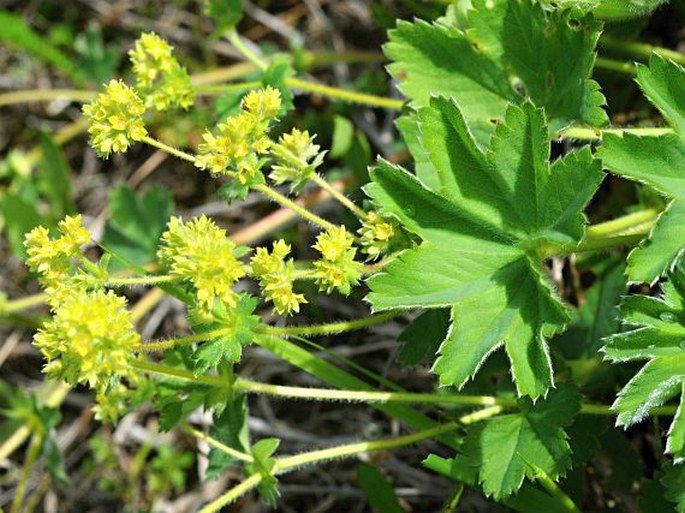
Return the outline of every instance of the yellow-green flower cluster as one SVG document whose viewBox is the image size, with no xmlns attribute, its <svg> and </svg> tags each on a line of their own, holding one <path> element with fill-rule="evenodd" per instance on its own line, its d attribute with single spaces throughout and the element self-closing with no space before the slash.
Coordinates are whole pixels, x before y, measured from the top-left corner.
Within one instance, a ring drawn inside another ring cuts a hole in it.
<svg viewBox="0 0 685 513">
<path fill-rule="evenodd" d="M 367 216 L 358 232 L 360 236 L 361 251 L 367 254 L 370 260 L 378 257 L 386 251 L 396 233 L 396 224 L 391 220 L 384 218 L 375 211 L 370 211 Z"/>
<path fill-rule="evenodd" d="M 97 99 L 93 102 L 83 106 L 83 112 L 89 123 L 90 143 L 100 157 L 108 158 L 111 152 L 125 152 L 133 142 L 142 140 L 147 134 L 142 117 L 145 111 L 143 102 L 133 89 L 120 80 L 112 80 L 106 86 L 105 92 L 99 94 Z"/>
<path fill-rule="evenodd" d="M 61 236 L 51 240 L 49 232 L 45 227 L 41 226 L 35 228 L 26 235 L 24 243 L 28 257 L 26 262 L 30 270 L 40 275 L 39 281 L 44 287 L 48 296 L 48 302 L 54 307 L 61 302 L 70 294 L 70 290 L 77 285 L 76 281 L 81 278 L 78 274 L 79 270 L 74 264 L 74 259 L 81 256 L 81 247 L 90 240 L 90 235 L 83 225 L 81 216 L 67 216 L 57 224 Z"/>
<path fill-rule="evenodd" d="M 190 78 L 185 68 L 179 64 L 173 55 L 173 47 L 155 33 L 144 33 L 137 41 L 134 48 L 128 53 L 131 59 L 136 80 L 136 88 L 145 100 L 145 105 L 163 111 L 175 106 L 179 106 L 186 109 L 192 105 L 195 99 L 195 91 L 191 84 Z"/>
<path fill-rule="evenodd" d="M 320 290 L 330 294 L 335 288 L 347 296 L 351 292 L 351 287 L 357 284 L 362 275 L 363 265 L 355 261 L 356 249 L 353 245 L 355 239 L 342 225 L 331 228 L 317 237 L 317 242 L 313 247 L 321 253 L 322 258 L 314 262 L 316 282 Z"/>
<path fill-rule="evenodd" d="M 242 110 L 239 114 L 230 117 L 218 125 L 218 134 L 216 135 L 208 131 L 203 135 L 204 142 L 199 145 L 196 166 L 202 169 L 207 169 L 215 175 L 226 175 L 238 180 L 243 185 L 250 183 L 260 171 L 264 163 L 264 157 L 272 143 L 267 134 L 269 124 L 276 116 L 281 103 L 280 92 L 272 87 L 248 93 L 241 104 Z"/>
<path fill-rule="evenodd" d="M 296 190 L 306 183 L 319 165 L 323 162 L 325 152 L 319 152 L 320 146 L 313 143 L 314 136 L 310 136 L 309 132 L 295 128 L 289 133 L 283 134 L 277 143 L 272 146 L 271 153 L 275 161 L 269 177 L 278 185 L 288 182 L 293 182 L 292 189 Z"/>
<path fill-rule="evenodd" d="M 74 289 L 54 311 L 54 315 L 34 337 L 34 343 L 40 350 L 47 362 L 44 370 L 51 378 L 64 380 L 71 384 L 86 383 L 91 387 L 98 389 L 110 385 L 113 378 L 125 378 L 133 372 L 128 359 L 140 340 L 139 334 L 135 331 L 129 313 L 126 309 L 126 300 L 113 292 L 100 290 L 90 292 L 80 289 Z"/>
<path fill-rule="evenodd" d="M 285 260 L 292 248 L 282 240 L 274 241 L 271 254 L 265 247 L 258 247 L 255 254 L 251 259 L 252 274 L 259 280 L 263 295 L 268 300 L 273 302 L 275 311 L 282 315 L 288 315 L 299 312 L 300 304 L 307 303 L 304 295 L 294 293 L 293 286 L 294 263 L 292 259 Z"/>
<path fill-rule="evenodd" d="M 235 256 L 236 244 L 226 236 L 225 231 L 204 215 L 184 223 L 181 218 L 175 217 L 170 220 L 167 230 L 162 236 L 158 257 L 162 265 L 169 269 L 170 274 L 189 280 L 195 288 L 198 305 L 203 311 L 210 311 L 217 299 L 234 308 L 239 295 L 231 288 L 245 273 L 242 265 Z"/>
</svg>

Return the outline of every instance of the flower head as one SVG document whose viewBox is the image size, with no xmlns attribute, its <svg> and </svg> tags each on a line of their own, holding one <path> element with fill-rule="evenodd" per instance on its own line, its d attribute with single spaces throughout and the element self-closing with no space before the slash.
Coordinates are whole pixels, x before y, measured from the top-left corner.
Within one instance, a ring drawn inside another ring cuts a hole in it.
<svg viewBox="0 0 685 513">
<path fill-rule="evenodd" d="M 83 106 L 83 112 L 89 122 L 90 143 L 100 157 L 108 158 L 111 152 L 125 152 L 133 142 L 142 140 L 147 134 L 142 117 L 145 111 L 145 107 L 142 101 L 135 91 L 119 80 L 112 80 L 106 86 L 105 92 L 99 94 L 97 100 L 89 104 Z"/>
<path fill-rule="evenodd" d="M 321 253 L 322 258 L 314 262 L 315 272 L 315 278 L 320 290 L 330 294 L 335 288 L 347 296 L 350 292 L 352 286 L 357 285 L 362 275 L 363 265 L 354 260 L 357 249 L 353 247 L 354 237 L 342 226 L 334 226 L 318 236 L 316 244 L 312 246 Z"/>
<path fill-rule="evenodd" d="M 241 184 L 249 184 L 260 171 L 265 161 L 259 155 L 265 155 L 272 143 L 267 134 L 268 127 L 280 106 L 280 93 L 275 89 L 268 87 L 263 89 L 249 93 L 242 102 L 242 112 L 227 119 L 218 125 L 218 135 L 208 131 L 203 135 L 204 142 L 199 145 L 196 165 L 201 169 L 207 169 L 213 174 L 230 176 L 239 180 Z"/>
<path fill-rule="evenodd" d="M 134 328 L 129 313 L 125 308 L 126 300 L 110 291 L 99 290 L 92 292 L 74 289 L 54 311 L 54 316 L 34 337 L 34 343 L 40 350 L 47 361 L 44 371 L 53 379 L 63 379 L 71 384 L 85 383 L 94 388 L 108 386 L 113 378 L 119 379 L 127 377 L 132 372 L 128 359 L 134 347 L 139 343 L 140 337 Z"/>
<path fill-rule="evenodd" d="M 55 239 L 51 239 L 48 230 L 42 226 L 38 226 L 26 234 L 24 243 L 28 257 L 26 262 L 30 270 L 40 275 L 39 280 L 46 290 L 51 306 L 57 304 L 69 294 L 69 290 L 77 278 L 78 270 L 73 263 L 73 259 L 81 254 L 81 247 L 90 240 L 90 235 L 83 225 L 81 216 L 67 216 L 57 224 L 61 236 Z"/>
<path fill-rule="evenodd" d="M 235 256 L 236 244 L 226 236 L 225 231 L 204 215 L 185 223 L 178 217 L 171 218 L 167 230 L 162 236 L 158 257 L 163 265 L 169 269 L 170 273 L 191 281 L 196 290 L 198 305 L 210 312 L 216 298 L 230 306 L 235 306 L 239 295 L 231 288 L 245 273 L 241 264 Z"/>
<path fill-rule="evenodd" d="M 296 190 L 303 186 L 323 161 L 325 152 L 319 152 L 320 146 L 313 143 L 314 136 L 310 136 L 308 131 L 295 128 L 289 133 L 283 134 L 277 143 L 272 146 L 271 152 L 276 162 L 269 176 L 277 185 L 287 182 L 293 182 L 292 189 Z"/>
<path fill-rule="evenodd" d="M 133 70 L 136 77 L 136 87 L 145 100 L 145 105 L 163 111 L 175 106 L 179 106 L 186 109 L 193 104 L 195 97 L 195 91 L 191 84 L 189 75 L 184 67 L 180 65 L 173 55 L 173 48 L 164 40 L 154 33 L 144 33 L 137 41 L 134 48 L 129 53 L 133 66 Z"/>
<path fill-rule="evenodd" d="M 293 287 L 294 263 L 292 259 L 285 260 L 291 250 L 290 246 L 282 240 L 274 241 L 271 253 L 264 247 L 256 248 L 256 254 L 250 259 L 252 274 L 259 280 L 264 298 L 273 302 L 275 311 L 282 315 L 289 315 L 300 312 L 300 304 L 307 303 L 304 295 L 295 293 Z"/>
</svg>

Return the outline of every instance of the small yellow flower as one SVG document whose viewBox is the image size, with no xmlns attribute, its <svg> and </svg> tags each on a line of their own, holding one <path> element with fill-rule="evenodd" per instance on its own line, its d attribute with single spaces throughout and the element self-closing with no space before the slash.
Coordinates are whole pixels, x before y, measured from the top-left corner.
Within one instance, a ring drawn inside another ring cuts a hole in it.
<svg viewBox="0 0 685 513">
<path fill-rule="evenodd" d="M 106 86 L 105 92 L 99 94 L 97 100 L 83 106 L 83 112 L 89 123 L 90 143 L 100 157 L 108 158 L 111 152 L 125 152 L 133 142 L 142 140 L 147 134 L 142 117 L 145 111 L 145 107 L 142 101 L 135 91 L 119 80 L 112 80 Z"/>
<path fill-rule="evenodd" d="M 242 105 L 244 109 L 261 120 L 266 120 L 274 118 L 278 113 L 281 106 L 281 98 L 280 91 L 272 87 L 268 86 L 266 88 L 249 92 L 242 100 Z"/>
<path fill-rule="evenodd" d="M 320 291 L 325 291 L 328 295 L 335 289 L 347 296 L 351 291 L 352 286 L 356 286 L 361 278 L 363 269 L 363 264 L 354 260 L 356 252 L 356 247 L 348 250 L 336 260 L 321 259 L 314 262 L 315 271 L 315 279 Z"/>
<path fill-rule="evenodd" d="M 368 255 L 370 259 L 376 258 L 387 250 L 393 238 L 396 234 L 396 225 L 390 220 L 384 218 L 374 211 L 371 211 L 359 230 L 361 250 Z"/>
<path fill-rule="evenodd" d="M 333 261 L 337 260 L 343 256 L 352 246 L 354 242 L 354 237 L 348 232 L 344 226 L 334 226 L 325 232 L 318 235 L 316 243 L 313 248 L 318 250 L 326 260 Z"/>
<path fill-rule="evenodd" d="M 186 69 L 180 65 L 173 55 L 173 48 L 164 40 L 154 33 L 143 33 L 129 53 L 133 66 L 133 70 L 136 77 L 136 87 L 145 100 L 145 105 L 163 111 L 175 106 L 179 106 L 186 109 L 192 105 L 195 99 L 195 92 Z"/>
<path fill-rule="evenodd" d="M 226 236 L 225 231 L 204 215 L 186 223 L 176 216 L 170 220 L 167 231 L 162 235 L 161 245 L 158 251 L 158 259 L 172 274 L 191 281 L 196 290 L 198 305 L 209 312 L 217 299 L 232 307 L 237 303 L 238 295 L 231 287 L 246 274 L 234 253 L 237 245 Z"/>
<path fill-rule="evenodd" d="M 292 259 L 285 261 L 292 248 L 282 240 L 274 241 L 271 253 L 265 248 L 261 247 L 256 249 L 256 254 L 250 259 L 252 274 L 258 278 L 264 298 L 274 304 L 275 311 L 282 315 L 292 315 L 292 313 L 298 313 L 300 309 L 299 305 L 307 302 L 303 294 L 296 294 L 293 289 L 294 263 Z"/>
<path fill-rule="evenodd" d="M 316 244 L 312 246 L 322 254 L 322 258 L 314 262 L 315 272 L 315 278 L 320 290 L 330 294 L 335 288 L 347 296 L 350 292 L 352 286 L 357 285 L 362 275 L 364 265 L 354 260 L 357 249 L 353 247 L 354 237 L 342 226 L 334 226 L 318 236 Z"/>
<path fill-rule="evenodd" d="M 314 136 L 310 136 L 309 132 L 295 128 L 289 133 L 283 134 L 277 143 L 272 146 L 271 151 L 275 163 L 269 176 L 277 185 L 287 182 L 293 182 L 293 190 L 301 187 L 311 176 L 323 161 L 325 152 L 319 152 L 320 146 L 313 143 Z"/>
</svg>

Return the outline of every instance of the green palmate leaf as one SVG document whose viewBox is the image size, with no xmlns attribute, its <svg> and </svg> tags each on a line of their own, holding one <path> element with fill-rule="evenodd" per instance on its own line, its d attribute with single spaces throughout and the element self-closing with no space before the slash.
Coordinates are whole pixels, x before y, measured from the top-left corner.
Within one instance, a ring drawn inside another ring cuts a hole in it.
<svg viewBox="0 0 685 513">
<path fill-rule="evenodd" d="M 431 24 L 421 21 L 412 23 L 399 21 L 396 29 L 391 31 L 385 53 L 393 61 L 388 70 L 400 84 L 400 88 L 416 108 L 427 105 L 432 94 L 453 96 L 459 103 L 479 145 L 485 147 L 497 124 L 503 117 L 509 102 L 519 103 L 530 97 L 535 104 L 545 108 L 550 120 L 550 129 L 555 131 L 578 119 L 596 127 L 606 123 L 607 118 L 602 108 L 605 100 L 596 83 L 588 78 L 594 63 L 594 50 L 601 26 L 588 17 L 567 9 L 548 12 L 531 0 L 473 0 L 468 16 L 468 28 L 462 30 L 440 23 Z"/>
<path fill-rule="evenodd" d="M 236 363 L 240 360 L 243 346 L 251 343 L 254 337 L 254 328 L 260 324 L 259 316 L 252 315 L 258 303 L 258 299 L 247 294 L 241 294 L 235 307 L 229 308 L 223 303 L 217 301 L 212 312 L 212 319 L 208 323 L 203 313 L 199 313 L 190 320 L 195 333 L 207 333 L 222 330 L 222 335 L 202 343 L 193 355 L 195 373 L 202 373 L 211 368 L 216 368 L 220 362 L 225 361 L 231 364 Z"/>
<path fill-rule="evenodd" d="M 525 478 L 535 479 L 540 470 L 554 480 L 564 474 L 571 464 L 570 449 L 564 427 L 571 423 L 580 406 L 580 395 L 577 389 L 569 385 L 563 385 L 549 393 L 547 399 L 534 404 L 528 399 L 519 399 L 520 412 L 494 418 L 472 428 L 469 432 L 463 448 L 463 454 L 458 456 L 455 461 L 478 469 L 479 480 L 485 493 L 499 500 L 512 494 L 520 488 Z"/>
<path fill-rule="evenodd" d="M 171 195 L 159 187 L 152 188 L 138 198 L 131 189 L 125 186 L 119 186 L 112 193 L 109 200 L 109 209 L 110 217 L 105 226 L 105 230 L 102 241 L 103 245 L 128 261 L 135 264 L 145 264 L 156 261 L 156 253 L 160 238 L 165 229 L 172 211 L 172 202 Z"/>
<path fill-rule="evenodd" d="M 571 154 L 549 166 L 549 142 L 543 113 L 527 102 L 521 107 L 510 106 L 504 123 L 498 127 L 488 154 L 478 149 L 456 104 L 446 98 L 435 98 L 419 113 L 423 120 L 422 143 L 439 174 L 441 184 L 440 195 L 430 191 L 417 178 L 398 167 L 383 162 L 374 172 L 367 192 L 384 214 L 396 217 L 406 228 L 423 239 L 423 244 L 404 252 L 369 280 L 371 291 L 368 298 L 375 309 L 451 307 L 451 326 L 433 368 L 443 385 L 464 385 L 490 353 L 503 345 L 512 364 L 512 371 L 519 393 L 536 397 L 543 395 L 552 384 L 552 370 L 545 338 L 562 329 L 568 317 L 564 306 L 555 295 L 545 275 L 542 259 L 552 246 L 577 242 L 584 233 L 583 209 L 602 179 L 600 165 L 587 150 Z"/>
<path fill-rule="evenodd" d="M 622 135 L 608 134 L 604 137 L 604 145 L 600 151 L 605 167 L 617 174 L 649 185 L 672 200 L 660 216 L 646 241 L 630 253 L 628 259 L 628 276 L 633 281 L 652 282 L 675 262 L 683 250 L 685 227 L 685 146 L 685 70 L 677 64 L 655 55 L 651 58 L 649 68 L 638 64 L 638 82 L 646 95 L 669 122 L 677 133 L 656 137 L 640 137 L 629 134 Z"/>
<path fill-rule="evenodd" d="M 562 428 L 571 423 L 580 406 L 580 396 L 577 390 L 570 386 L 563 386 L 553 391 L 546 400 L 533 405 L 530 401 L 524 399 L 519 401 L 521 412 L 496 418 L 478 427 L 467 438 L 465 445 L 466 458 L 476 457 L 481 466 L 479 473 L 481 482 L 486 492 L 493 494 L 496 498 L 505 496 L 517 490 L 522 484 L 524 477 L 534 479 L 540 470 L 554 480 L 564 474 L 571 464 L 570 450 L 565 432 Z"/>
<path fill-rule="evenodd" d="M 685 381 L 685 269 L 680 265 L 669 273 L 669 281 L 663 284 L 663 299 L 645 296 L 631 296 L 626 298 L 621 308 L 628 331 L 608 337 L 604 350 L 607 358 L 614 361 L 647 360 L 647 364 L 633 377 L 620 393 L 612 408 L 618 412 L 617 425 L 628 426 L 642 420 L 655 408 L 680 395 L 680 405 L 671 425 L 666 446 L 666 452 L 673 455 L 676 462 L 685 462 L 685 410 L 683 406 Z"/>
<path fill-rule="evenodd" d="M 382 472 L 374 466 L 370 464 L 361 462 L 357 469 L 357 476 L 358 484 L 372 508 L 377 513 L 403 513 L 404 511 L 392 486 Z"/>
</svg>

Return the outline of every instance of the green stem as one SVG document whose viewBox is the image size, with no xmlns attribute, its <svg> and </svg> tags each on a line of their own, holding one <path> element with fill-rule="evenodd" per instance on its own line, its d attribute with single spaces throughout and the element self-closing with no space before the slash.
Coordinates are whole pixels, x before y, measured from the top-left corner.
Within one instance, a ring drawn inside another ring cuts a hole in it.
<svg viewBox="0 0 685 513">
<path fill-rule="evenodd" d="M 33 90 L 26 90 L 16 91 L 0 94 L 0 106 L 10 105 L 22 103 L 44 101 L 50 101 L 60 99 L 65 99 L 76 102 L 85 103 L 95 100 L 98 94 L 94 91 L 63 89 L 35 89 Z"/>
<path fill-rule="evenodd" d="M 226 31 L 225 36 L 243 55 L 251 62 L 261 70 L 265 70 L 268 68 L 268 64 L 251 50 L 248 46 L 244 44 L 237 31 L 233 28 Z"/>
<path fill-rule="evenodd" d="M 369 94 L 356 92 L 316 83 L 296 78 L 285 78 L 285 85 L 291 88 L 295 88 L 312 93 L 348 102 L 362 104 L 380 108 L 386 108 L 396 110 L 402 109 L 405 101 L 396 99 L 377 96 Z"/>
<path fill-rule="evenodd" d="M 118 286 L 141 285 L 153 285 L 161 283 L 167 283 L 177 281 L 181 278 L 171 275 L 151 275 L 149 276 L 118 278 L 113 278 L 107 279 L 106 284 L 108 286 Z"/>
<path fill-rule="evenodd" d="M 0 315 L 4 315 L 11 314 L 30 308 L 44 304 L 47 299 L 47 294 L 41 293 L 13 300 L 7 301 L 4 305 L 0 304 Z"/>
<path fill-rule="evenodd" d="M 218 377 L 206 375 L 195 375 L 191 372 L 161 364 L 155 363 L 140 359 L 130 359 L 129 362 L 132 367 L 148 372 L 161 375 L 193 382 L 205 385 L 217 387 L 227 387 L 226 381 Z"/>
<path fill-rule="evenodd" d="M 285 386 L 259 382 L 238 378 L 234 384 L 234 388 L 248 393 L 254 393 L 293 399 L 322 400 L 326 401 L 377 402 L 391 402 L 433 404 L 450 404 L 474 406 L 499 406 L 503 408 L 512 408 L 517 406 L 516 399 L 500 398 L 489 396 L 477 396 L 453 394 L 432 394 L 401 392 L 386 392 L 347 390 Z"/>
<path fill-rule="evenodd" d="M 598 68 L 628 74 L 632 76 L 636 76 L 636 70 L 635 66 L 631 63 L 622 62 L 611 59 L 597 56 L 595 60 L 595 68 Z"/>
<path fill-rule="evenodd" d="M 161 341 L 143 343 L 134 348 L 134 352 L 145 352 L 162 351 L 174 347 L 213 340 L 233 332 L 235 328 L 220 328 L 218 329 L 192 335 Z"/>
<path fill-rule="evenodd" d="M 220 511 L 225 506 L 233 502 L 246 493 L 259 485 L 263 478 L 261 473 L 256 473 L 229 490 L 229 491 L 222 495 L 200 510 L 200 513 L 214 513 Z"/>
<path fill-rule="evenodd" d="M 616 39 L 608 35 L 604 35 L 600 38 L 598 43 L 600 47 L 616 51 L 625 54 L 629 54 L 649 59 L 653 53 L 672 60 L 681 65 L 685 65 L 685 55 L 676 51 L 644 43 Z"/>
<path fill-rule="evenodd" d="M 577 244 L 554 244 L 552 243 L 541 246 L 538 251 L 542 258 L 549 258 L 555 256 L 563 256 L 577 253 L 606 250 L 626 246 L 634 246 L 644 239 L 645 234 L 631 234 L 629 235 L 620 235 L 592 238 L 586 238 Z"/>
<path fill-rule="evenodd" d="M 627 133 L 640 136 L 656 137 L 673 133 L 673 129 L 669 128 L 654 128 L 656 127 L 641 128 L 602 129 L 604 130 L 591 128 L 575 127 L 569 127 L 559 132 L 559 135 L 564 138 L 588 141 L 601 141 L 603 134 L 615 134 L 619 135 Z"/>
<path fill-rule="evenodd" d="M 316 174 L 312 174 L 311 180 L 327 192 L 334 198 L 358 217 L 362 220 L 368 220 L 368 214 L 362 209 L 356 205 L 342 193 L 332 186 L 323 178 Z"/>
<path fill-rule="evenodd" d="M 276 459 L 272 472 L 274 476 L 295 468 L 334 459 L 340 459 L 367 452 L 392 449 L 416 443 L 428 439 L 434 438 L 457 429 L 464 425 L 471 424 L 488 418 L 501 413 L 501 407 L 493 406 L 473 413 L 460 418 L 458 422 L 452 422 L 407 435 L 391 438 L 349 444 Z M 255 474 L 227 492 L 203 508 L 199 513 L 215 513 L 248 491 L 254 488 L 260 483 L 262 478 L 260 474 Z"/>
<path fill-rule="evenodd" d="M 647 209 L 636 212 L 608 221 L 589 226 L 586 231 L 586 238 L 595 238 L 609 235 L 626 234 L 625 232 L 635 232 L 635 230 L 644 230 L 646 224 L 651 227 L 658 216 L 658 211 L 654 209 Z"/>
<path fill-rule="evenodd" d="M 291 336 L 313 336 L 344 332 L 360 329 L 387 321 L 401 314 L 401 312 L 392 311 L 374 315 L 361 319 L 350 321 L 344 321 L 317 325 L 301 326 L 292 326 L 280 327 L 264 326 L 258 331 L 271 335 L 288 337 Z"/>
<path fill-rule="evenodd" d="M 544 472 L 540 472 L 536 477 L 536 479 L 549 494 L 551 496 L 556 499 L 558 503 L 564 507 L 567 512 L 572 513 L 582 513 L 582 512 L 568 495 Z"/>
<path fill-rule="evenodd" d="M 159 149 L 184 160 L 195 163 L 196 159 L 195 156 L 181 150 L 175 148 L 159 141 L 149 136 L 145 136 L 140 141 Z"/>
<path fill-rule="evenodd" d="M 214 447 L 236 459 L 242 461 L 249 463 L 253 462 L 254 458 L 250 455 L 239 451 L 228 446 L 208 435 L 198 430 L 187 424 L 181 425 L 181 428 L 190 434 Z"/>
<path fill-rule="evenodd" d="M 335 225 L 310 212 L 293 201 L 264 184 L 259 184 L 252 187 L 255 189 L 282 206 L 291 210 L 307 220 L 327 230 L 333 228 Z"/>
<path fill-rule="evenodd" d="M 33 466 L 39 455 L 42 443 L 42 435 L 37 433 L 32 436 L 27 452 L 27 455 L 25 460 L 23 466 L 19 482 L 17 486 L 11 508 L 10 513 L 20 513 L 28 481 L 29 476 Z"/>
<path fill-rule="evenodd" d="M 242 92 L 262 87 L 264 84 L 260 81 L 251 81 L 249 82 L 243 82 L 239 83 L 215 86 L 197 86 L 195 89 L 198 93 L 203 94 L 228 93 Z"/>
</svg>

